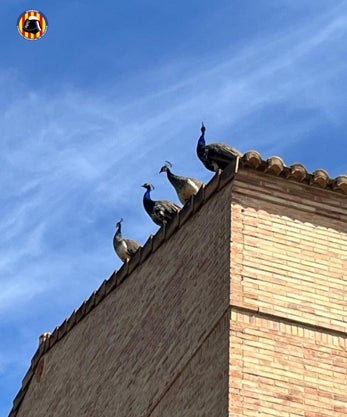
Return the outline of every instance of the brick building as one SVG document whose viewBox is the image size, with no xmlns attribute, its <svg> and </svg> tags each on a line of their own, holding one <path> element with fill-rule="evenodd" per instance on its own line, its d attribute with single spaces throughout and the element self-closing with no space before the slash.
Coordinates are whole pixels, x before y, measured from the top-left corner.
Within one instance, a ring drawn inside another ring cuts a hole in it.
<svg viewBox="0 0 347 417">
<path fill-rule="evenodd" d="M 10 417 L 67 417 L 72 416 L 133 417 L 169 417 L 276 416 L 335 417 L 347 414 L 347 176 L 331 179 L 325 171 L 318 170 L 311 174 L 300 164 L 285 166 L 280 158 L 274 157 L 264 161 L 257 152 L 251 151 L 221 174 L 216 175 L 181 211 L 172 224 L 151 237 L 131 261 L 102 283 L 101 287 L 49 336 L 42 340 L 15 400 Z"/>
</svg>

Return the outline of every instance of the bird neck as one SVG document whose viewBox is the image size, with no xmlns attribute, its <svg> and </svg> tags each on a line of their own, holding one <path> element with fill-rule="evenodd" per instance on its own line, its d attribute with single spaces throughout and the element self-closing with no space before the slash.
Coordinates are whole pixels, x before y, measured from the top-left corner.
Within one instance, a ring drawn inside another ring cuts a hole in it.
<svg viewBox="0 0 347 417">
<path fill-rule="evenodd" d="M 148 199 L 146 200 L 150 199 L 150 190 L 148 189 L 146 189 L 146 191 L 144 195 L 144 199 Z"/>
<path fill-rule="evenodd" d="M 200 159 L 203 158 L 204 153 L 205 143 L 204 132 L 202 132 L 201 136 L 199 138 L 197 145 L 197 154 Z"/>
<path fill-rule="evenodd" d="M 152 209 L 154 205 L 154 201 L 150 199 L 150 190 L 147 189 L 143 197 L 143 203 L 146 210 L 150 210 Z"/>
<path fill-rule="evenodd" d="M 175 187 L 178 184 L 176 183 L 182 179 L 183 178 L 174 174 L 170 171 L 168 173 L 167 171 L 167 175 L 168 179 L 173 186 Z"/>
<path fill-rule="evenodd" d="M 167 169 L 166 173 L 169 180 L 170 179 L 174 177 L 176 176 L 169 170 L 171 169 Z"/>
<path fill-rule="evenodd" d="M 119 225 L 116 231 L 115 237 L 117 240 L 121 240 L 122 238 L 121 229 L 121 225 Z"/>
<path fill-rule="evenodd" d="M 205 146 L 205 139 L 204 134 L 206 133 L 202 132 L 200 137 L 199 138 L 198 143 L 198 147 Z"/>
</svg>

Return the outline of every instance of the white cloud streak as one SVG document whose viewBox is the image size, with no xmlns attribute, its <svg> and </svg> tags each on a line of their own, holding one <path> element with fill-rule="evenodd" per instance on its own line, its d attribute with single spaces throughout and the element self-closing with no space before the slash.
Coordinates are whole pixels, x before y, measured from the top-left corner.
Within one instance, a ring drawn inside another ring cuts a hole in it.
<svg viewBox="0 0 347 417">
<path fill-rule="evenodd" d="M 346 37 L 346 15 L 338 14 L 307 27 L 283 34 L 275 39 L 262 39 L 240 51 L 239 55 L 228 58 L 228 51 L 218 58 L 220 64 L 213 61 L 195 63 L 185 77 L 163 89 L 159 88 L 138 100 L 133 97 L 119 104 L 112 93 L 105 97 L 67 89 L 52 97 L 27 88 L 25 93 L 9 102 L 1 123 L 3 165 L 6 169 L 3 186 L 5 203 L 0 229 L 5 247 L 11 243 L 16 250 L 2 250 L 4 255 L 0 265 L 5 270 L 29 253 L 37 261 L 52 245 L 48 240 L 52 233 L 62 234 L 61 222 L 72 220 L 71 228 L 78 234 L 78 222 L 91 221 L 90 209 L 98 211 L 97 204 L 109 211 L 126 211 L 127 197 L 135 191 L 137 200 L 142 198 L 137 186 L 147 178 L 163 181 L 155 176 L 164 157 L 173 159 L 182 172 L 186 163 L 194 175 L 203 175 L 206 181 L 210 175 L 199 170 L 199 162 L 188 163 L 192 158 L 201 117 L 208 120 L 210 126 L 230 126 L 237 131 L 250 117 L 268 106 L 284 103 L 295 108 L 314 108 L 315 116 L 290 127 L 293 140 L 301 140 L 317 122 L 317 114 L 332 121 L 339 120 L 342 96 L 337 96 L 325 86 L 345 69 L 346 64 L 340 60 L 340 41 Z M 257 138 L 251 137 L 241 143 L 235 143 L 243 150 L 265 146 L 281 151 L 281 147 L 273 143 L 280 143 L 289 132 L 274 129 Z M 147 79 L 133 80 L 135 91 L 141 84 L 152 85 L 155 78 L 159 86 L 166 82 L 157 74 L 146 74 Z M 329 49 L 334 41 L 337 52 L 328 54 L 335 65 L 326 65 L 320 61 L 319 48 Z M 181 73 L 181 68 L 171 64 L 171 72 Z M 313 68 L 307 62 L 318 53 Z M 142 239 L 151 227 L 145 227 L 144 233 L 138 233 Z M 137 201 L 138 207 L 132 211 L 141 210 L 141 201 Z M 120 96 L 127 96 L 122 90 Z M 180 154 L 185 147 L 188 151 Z"/>
</svg>

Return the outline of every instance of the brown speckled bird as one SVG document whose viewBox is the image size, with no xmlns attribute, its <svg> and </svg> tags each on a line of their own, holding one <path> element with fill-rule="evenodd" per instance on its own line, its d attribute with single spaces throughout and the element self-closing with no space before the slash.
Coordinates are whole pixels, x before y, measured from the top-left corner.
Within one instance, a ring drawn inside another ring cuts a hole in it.
<svg viewBox="0 0 347 417">
<path fill-rule="evenodd" d="M 121 224 L 123 221 L 123 219 L 119 219 L 121 220 L 116 224 L 117 229 L 113 239 L 113 243 L 114 249 L 117 254 L 122 261 L 125 262 L 129 261 L 131 258 L 141 246 L 139 243 L 134 240 L 130 239 L 123 238 L 121 232 Z"/>
<path fill-rule="evenodd" d="M 187 203 L 193 195 L 195 195 L 203 184 L 200 180 L 194 178 L 181 176 L 176 175 L 172 173 L 170 169 L 172 166 L 170 162 L 166 161 L 165 165 L 161 167 L 160 172 L 166 172 L 168 179 L 175 189 L 177 194 L 180 201 L 183 205 Z"/>
</svg>

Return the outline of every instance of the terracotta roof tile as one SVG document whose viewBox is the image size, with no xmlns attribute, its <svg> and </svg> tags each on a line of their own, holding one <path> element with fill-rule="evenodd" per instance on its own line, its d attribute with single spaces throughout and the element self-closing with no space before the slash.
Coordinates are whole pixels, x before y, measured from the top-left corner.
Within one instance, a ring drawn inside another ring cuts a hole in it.
<svg viewBox="0 0 347 417">
<path fill-rule="evenodd" d="M 325 169 L 316 169 L 313 173 L 309 173 L 304 165 L 300 163 L 295 163 L 289 166 L 285 165 L 284 161 L 279 156 L 272 156 L 265 161 L 257 151 L 252 150 L 244 154 L 240 161 L 240 168 L 253 169 L 299 182 L 324 188 L 345 194 L 347 194 L 347 175 L 340 175 L 334 179 L 329 177 L 329 175 Z"/>
</svg>

